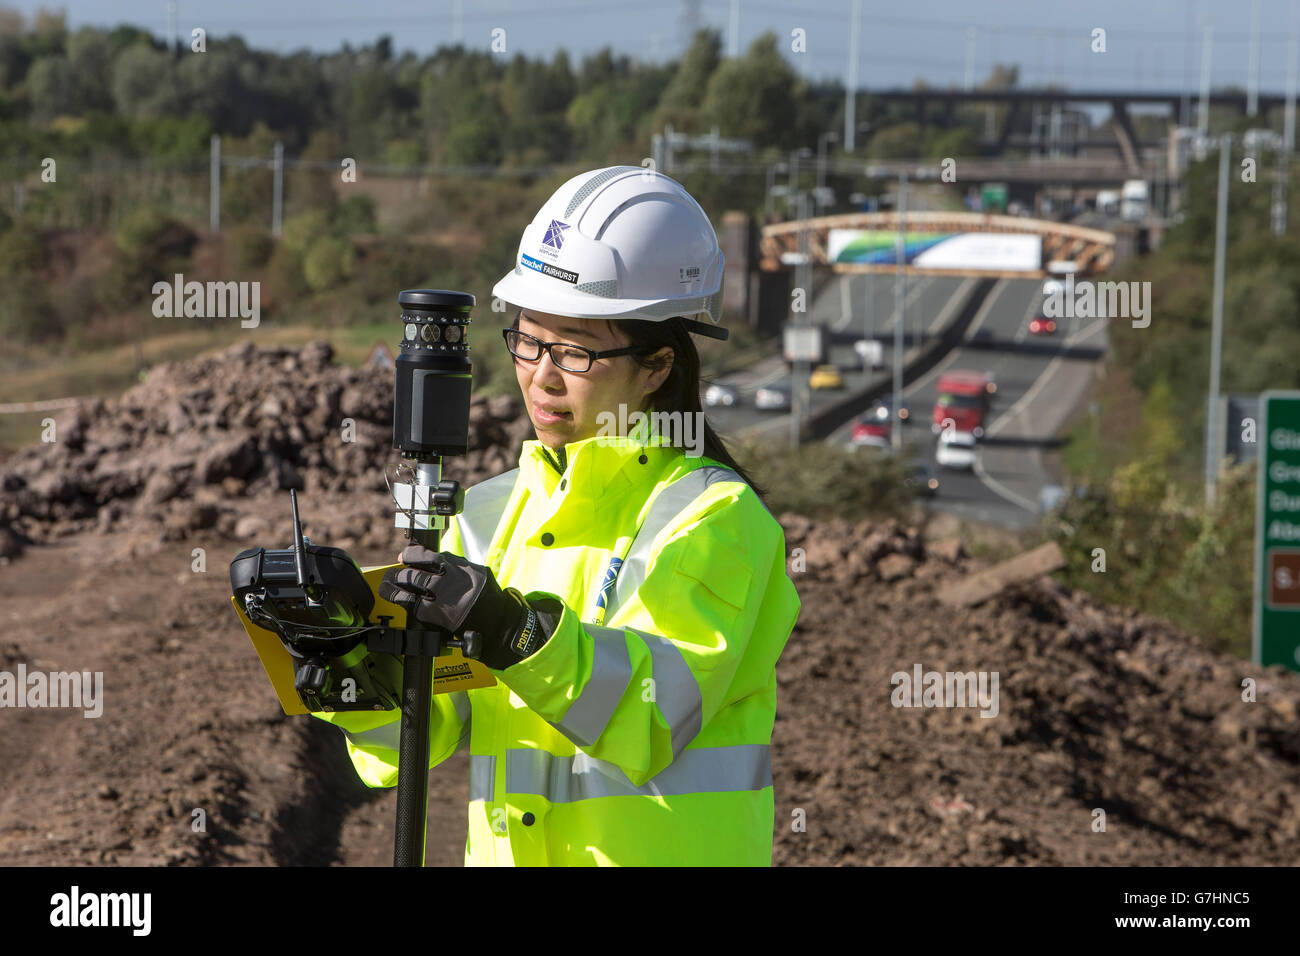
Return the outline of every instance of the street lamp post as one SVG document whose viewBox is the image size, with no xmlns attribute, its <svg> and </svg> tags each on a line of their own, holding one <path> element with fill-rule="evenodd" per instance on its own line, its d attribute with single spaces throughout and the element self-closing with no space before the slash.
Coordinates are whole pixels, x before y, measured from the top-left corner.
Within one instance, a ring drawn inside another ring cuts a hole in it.
<svg viewBox="0 0 1300 956">
<path fill-rule="evenodd" d="M 767 185 L 765 197 L 765 211 L 769 218 L 773 211 L 773 198 L 776 193 L 775 177 L 777 172 L 783 172 L 787 171 L 787 164 L 783 162 L 773 163 L 767 166 Z"/>
<path fill-rule="evenodd" d="M 891 425 L 891 445 L 896 452 L 901 446 L 901 420 L 899 416 L 901 405 L 903 358 L 903 336 L 905 277 L 904 273 L 905 257 L 905 224 L 907 185 L 907 173 L 900 174 L 896 210 L 897 230 L 895 248 L 896 257 L 895 286 L 895 324 L 893 370 L 893 421 Z"/>
<path fill-rule="evenodd" d="M 818 170 L 817 174 L 818 204 L 820 205 L 821 192 L 825 186 L 826 161 L 825 146 L 828 141 L 838 141 L 840 135 L 833 131 L 820 134 L 818 142 Z"/>
<path fill-rule="evenodd" d="M 1219 424 L 1217 420 L 1220 380 L 1224 285 L 1228 199 L 1228 170 L 1232 137 L 1226 134 L 1219 139 L 1220 153 L 1216 220 L 1210 376 L 1207 412 L 1205 461 L 1206 505 L 1213 506 L 1215 501 L 1218 465 L 1217 452 Z"/>
</svg>

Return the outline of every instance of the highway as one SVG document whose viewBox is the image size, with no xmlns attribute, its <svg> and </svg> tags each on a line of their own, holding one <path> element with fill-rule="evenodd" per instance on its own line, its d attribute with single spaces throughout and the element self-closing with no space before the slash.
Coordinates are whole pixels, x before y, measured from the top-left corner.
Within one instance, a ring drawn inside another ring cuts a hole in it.
<svg viewBox="0 0 1300 956">
<path fill-rule="evenodd" d="M 903 389 L 912 416 L 903 434 L 914 459 L 930 461 L 940 479 L 940 489 L 930 506 L 961 517 L 1015 529 L 1027 528 L 1037 522 L 1041 487 L 1057 481 L 1045 468 L 1044 453 L 1056 443 L 1059 431 L 1081 405 L 1107 347 L 1106 320 L 1061 319 L 1055 335 L 1031 336 L 1027 325 L 1041 302 L 1041 280 L 1003 279 L 995 284 L 966 331 L 966 343 L 950 351 L 935 367 Z M 998 386 L 972 473 L 934 467 L 934 438 L 929 431 L 937 377 L 945 371 L 960 369 L 990 373 Z M 812 320 L 844 333 L 872 322 L 885 338 L 885 363 L 891 362 L 893 321 L 893 276 L 842 276 L 828 283 L 810 311 Z M 753 409 L 753 390 L 764 383 L 790 380 L 781 357 L 774 355 L 723 381 L 741 389 L 742 407 L 706 409 L 711 420 L 724 435 L 753 434 L 788 440 L 791 424 L 788 415 Z M 911 337 L 930 327 L 965 279 L 919 276 L 909 281 L 904 328 Z M 848 337 L 831 352 L 849 391 L 863 383 Z M 826 440 L 848 446 L 852 423 L 834 431 Z M 841 398 L 844 392 L 812 392 L 814 407 Z M 990 341 L 971 347 L 969 337 L 982 328 L 992 333 Z M 869 292 L 871 313 L 865 312 Z"/>
<path fill-rule="evenodd" d="M 832 337 L 830 359 L 841 371 L 847 392 L 862 386 L 865 380 L 851 342 L 867 332 L 882 339 L 885 367 L 891 367 L 896 319 L 893 275 L 855 275 L 836 278 L 817 296 L 809 310 L 809 321 L 829 327 Z M 723 435 L 752 434 L 788 438 L 792 427 L 788 415 L 754 408 L 754 391 L 767 384 L 790 382 L 790 373 L 780 355 L 774 354 L 737 373 L 717 380 L 740 390 L 741 404 L 732 408 L 712 407 L 706 409 L 710 420 Z M 905 345 L 925 334 L 953 294 L 970 279 L 925 276 L 910 278 L 905 296 Z M 814 409 L 842 398 L 843 391 L 804 391 Z"/>
</svg>

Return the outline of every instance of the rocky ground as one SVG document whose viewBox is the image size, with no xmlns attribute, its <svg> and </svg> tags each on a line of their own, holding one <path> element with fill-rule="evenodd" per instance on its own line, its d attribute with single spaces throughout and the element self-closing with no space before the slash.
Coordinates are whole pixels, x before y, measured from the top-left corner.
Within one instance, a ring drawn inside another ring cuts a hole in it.
<svg viewBox="0 0 1300 956">
<path fill-rule="evenodd" d="M 391 859 L 394 792 L 368 792 L 351 772 L 338 731 L 308 717 L 285 718 L 230 606 L 227 564 L 235 552 L 254 543 L 284 545 L 289 527 L 286 487 L 300 487 L 307 534 L 350 550 L 364 564 L 388 562 L 400 546 L 377 463 L 391 458 L 391 373 L 338 368 L 322 345 L 295 351 L 245 347 L 158 370 L 119 402 L 89 406 L 59 426 L 58 441 L 14 454 L 0 469 L 0 669 L 103 671 L 103 716 L 90 720 L 71 710 L 0 709 L 0 864 L 387 864 Z M 803 548 L 804 563 L 790 565 L 804 608 L 778 668 L 779 710 L 773 738 L 777 864 L 1295 864 L 1300 855 L 1300 675 L 1210 654 L 1194 638 L 1133 611 L 1103 607 L 1045 577 L 1010 587 L 976 608 L 953 608 L 937 599 L 947 586 L 984 565 L 964 554 L 960 541 L 890 522 L 822 523 L 784 514 L 788 549 Z M 894 707 L 892 674 L 924 670 L 998 673 L 998 713 L 984 718 L 977 708 Z M 470 454 L 447 470 L 468 485 L 510 466 L 529 427 L 512 398 L 474 403 Z M 459 865 L 464 848 L 467 760 L 459 755 L 431 773 L 428 863 Z M 1255 701 L 1243 701 L 1244 678 L 1253 679 Z M 343 440 L 344 418 L 352 418 L 355 441 Z"/>
</svg>

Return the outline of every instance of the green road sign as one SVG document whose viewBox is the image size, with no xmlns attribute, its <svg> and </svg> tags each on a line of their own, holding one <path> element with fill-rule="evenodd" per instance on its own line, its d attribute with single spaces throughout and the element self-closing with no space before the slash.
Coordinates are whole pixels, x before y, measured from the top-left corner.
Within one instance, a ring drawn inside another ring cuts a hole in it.
<svg viewBox="0 0 1300 956">
<path fill-rule="evenodd" d="M 1270 391 L 1260 395 L 1260 446 L 1258 479 L 1254 600 L 1253 660 L 1263 666 L 1278 664 L 1300 672 L 1300 391 Z"/>
</svg>

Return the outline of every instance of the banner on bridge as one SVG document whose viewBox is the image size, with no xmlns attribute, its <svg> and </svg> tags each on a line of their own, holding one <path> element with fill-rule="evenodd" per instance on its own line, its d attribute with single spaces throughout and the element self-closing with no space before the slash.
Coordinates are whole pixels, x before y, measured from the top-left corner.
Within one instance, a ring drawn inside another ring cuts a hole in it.
<svg viewBox="0 0 1300 956">
<path fill-rule="evenodd" d="M 977 270 L 993 272 L 1039 272 L 1042 268 L 1042 239 L 1040 235 L 1013 233 L 966 232 L 905 232 L 905 264 L 926 269 Z M 827 253 L 830 263 L 837 264 L 897 265 L 896 248 L 897 232 L 885 230 L 830 229 L 828 233 Z"/>
</svg>

